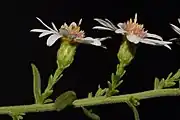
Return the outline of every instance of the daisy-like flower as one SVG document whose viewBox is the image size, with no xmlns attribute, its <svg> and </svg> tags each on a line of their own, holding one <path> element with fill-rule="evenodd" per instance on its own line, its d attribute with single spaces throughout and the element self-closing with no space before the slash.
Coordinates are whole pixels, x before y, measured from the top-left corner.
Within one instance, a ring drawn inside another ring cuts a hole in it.
<svg viewBox="0 0 180 120">
<path fill-rule="evenodd" d="M 172 24 L 170 24 L 173 30 L 180 35 L 180 28 Z M 169 40 L 172 41 L 176 41 L 178 45 L 179 44 L 180 46 L 180 42 L 176 40 L 180 40 L 180 38 L 173 38 Z M 179 24 L 180 22 L 180 17 L 178 20 Z"/>
<path fill-rule="evenodd" d="M 40 29 L 32 29 L 31 32 L 40 32 L 39 38 L 43 37 L 47 35 L 50 35 L 47 40 L 47 46 L 52 46 L 57 40 L 61 38 L 63 40 L 67 40 L 71 43 L 80 43 L 89 44 L 97 46 L 105 47 L 103 46 L 102 46 L 101 41 L 105 40 L 109 38 L 111 37 L 98 38 L 86 37 L 85 38 L 85 34 L 84 31 L 80 30 L 80 27 L 82 20 L 81 18 L 78 25 L 74 22 L 73 22 L 68 26 L 65 22 L 64 25 L 63 24 L 59 30 L 58 30 L 53 22 L 52 23 L 52 27 L 54 28 L 51 28 L 44 23 L 40 18 L 36 17 L 48 30 Z"/>
<path fill-rule="evenodd" d="M 96 18 L 94 20 L 98 22 L 104 26 L 97 26 L 93 27 L 93 29 L 106 30 L 114 31 L 115 33 L 125 35 L 128 41 L 129 41 L 135 44 L 142 43 L 153 45 L 162 46 L 164 46 L 170 49 L 171 49 L 169 45 L 167 44 L 172 44 L 172 42 L 167 41 L 163 41 L 162 37 L 159 36 L 159 35 L 148 33 L 147 30 L 144 29 L 142 24 L 138 24 L 137 21 L 137 14 L 135 14 L 134 22 L 131 18 L 129 21 L 128 21 L 124 23 L 118 23 L 117 25 L 118 27 L 114 26 L 112 22 L 107 19 L 104 20 Z"/>
</svg>

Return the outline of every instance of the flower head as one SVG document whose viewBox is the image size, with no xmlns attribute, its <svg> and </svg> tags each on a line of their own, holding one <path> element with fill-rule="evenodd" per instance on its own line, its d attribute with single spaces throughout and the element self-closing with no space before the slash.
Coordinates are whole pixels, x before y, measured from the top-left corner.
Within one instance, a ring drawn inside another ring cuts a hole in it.
<svg viewBox="0 0 180 120">
<path fill-rule="evenodd" d="M 113 24 L 112 22 L 107 19 L 104 20 L 96 18 L 95 20 L 104 26 L 97 26 L 93 27 L 93 29 L 106 30 L 114 31 L 115 33 L 125 35 L 127 39 L 128 40 L 133 43 L 136 44 L 140 43 L 139 42 L 152 45 L 162 45 L 170 49 L 171 49 L 169 45 L 167 44 L 172 44 L 172 42 L 164 41 L 163 40 L 159 35 L 148 33 L 146 29 L 146 32 L 142 24 L 138 24 L 137 21 L 137 14 L 135 14 L 135 16 L 134 20 L 130 19 L 130 20 L 124 23 L 119 23 L 117 24 L 118 28 L 114 25 Z"/>
<path fill-rule="evenodd" d="M 81 18 L 78 25 L 74 22 L 73 22 L 68 26 L 65 22 L 64 25 L 62 25 L 59 31 L 61 32 L 59 33 L 63 33 L 63 30 L 66 34 L 63 35 L 69 37 L 69 39 L 73 40 L 71 41 L 76 41 L 76 38 L 84 38 L 85 36 L 85 35 L 84 31 L 80 30 L 80 25 L 82 20 Z"/>
<path fill-rule="evenodd" d="M 64 25 L 63 24 L 59 30 L 58 30 L 53 22 L 52 23 L 52 27 L 54 28 L 51 28 L 44 23 L 40 18 L 36 17 L 48 30 L 40 29 L 32 29 L 31 32 L 40 32 L 39 38 L 44 37 L 42 36 L 50 35 L 47 40 L 47 46 L 52 46 L 57 40 L 61 38 L 62 40 L 66 40 L 70 42 L 71 43 L 80 43 L 89 44 L 97 46 L 101 46 L 103 47 L 101 43 L 101 41 L 105 40 L 109 38 L 111 37 L 98 38 L 86 37 L 85 38 L 85 34 L 84 31 L 80 30 L 80 27 L 82 20 L 81 18 L 78 24 L 78 25 L 74 22 L 73 22 L 68 26 L 65 22 Z"/>
</svg>

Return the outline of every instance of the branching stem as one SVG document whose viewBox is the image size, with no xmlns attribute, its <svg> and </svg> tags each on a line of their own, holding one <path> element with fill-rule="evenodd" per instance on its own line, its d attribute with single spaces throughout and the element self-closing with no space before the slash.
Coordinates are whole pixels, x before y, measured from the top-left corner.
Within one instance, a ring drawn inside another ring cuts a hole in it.
<svg viewBox="0 0 180 120">
<path fill-rule="evenodd" d="M 78 99 L 73 102 L 73 106 L 76 107 L 88 106 L 92 106 L 106 104 L 123 103 L 124 103 L 130 100 L 128 99 L 132 97 L 139 99 L 137 100 L 140 100 L 154 98 L 158 97 L 169 96 L 180 96 L 180 89 L 178 88 L 175 88 L 171 89 L 163 89 L 151 90 L 143 92 L 136 93 L 130 94 L 122 95 L 107 97 L 103 96 L 91 98 Z M 48 104 L 36 104 L 28 105 L 10 106 L 0 107 L 0 114 L 10 114 L 14 112 L 17 113 L 17 112 L 21 113 L 38 112 L 53 111 L 57 110 L 56 109 L 53 102 Z"/>
</svg>

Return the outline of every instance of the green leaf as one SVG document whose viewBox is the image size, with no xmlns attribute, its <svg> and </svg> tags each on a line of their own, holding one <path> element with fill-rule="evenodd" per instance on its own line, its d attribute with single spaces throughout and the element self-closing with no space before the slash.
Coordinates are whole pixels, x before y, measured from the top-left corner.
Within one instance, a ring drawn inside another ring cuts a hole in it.
<svg viewBox="0 0 180 120">
<path fill-rule="evenodd" d="M 58 78 L 55 78 L 57 79 L 53 81 L 53 85 L 52 86 L 58 82 L 61 78 L 63 75 L 62 73 Z"/>
<path fill-rule="evenodd" d="M 108 83 L 108 87 L 111 91 L 112 89 L 112 83 L 111 85 L 110 81 L 106 82 Z"/>
<path fill-rule="evenodd" d="M 112 85 L 116 84 L 115 81 L 116 83 L 115 78 L 114 76 L 115 76 L 113 72 L 111 75 L 111 77 Z"/>
<path fill-rule="evenodd" d="M 44 100 L 50 96 L 51 94 L 52 96 L 53 90 L 45 90 L 45 91 L 42 95 L 42 100 Z"/>
<path fill-rule="evenodd" d="M 116 76 L 117 75 L 120 77 L 118 79 L 122 78 L 124 75 L 126 71 L 125 72 L 124 67 L 126 66 L 121 60 L 121 63 L 119 64 L 117 64 L 116 72 Z"/>
<path fill-rule="evenodd" d="M 93 96 L 91 91 L 89 94 L 88 92 L 88 98 L 92 98 Z"/>
<path fill-rule="evenodd" d="M 163 77 L 162 80 L 159 82 L 158 89 L 160 89 L 164 88 L 165 81 Z"/>
<path fill-rule="evenodd" d="M 107 90 L 106 88 L 104 89 L 101 88 L 99 84 L 98 88 L 97 93 L 96 91 L 95 97 L 103 96 Z"/>
<path fill-rule="evenodd" d="M 9 114 L 13 119 L 14 120 L 22 120 L 23 118 L 23 116 L 21 116 L 26 114 L 24 113 L 11 113 Z"/>
<path fill-rule="evenodd" d="M 178 69 L 178 71 L 173 75 L 174 76 L 170 78 L 170 81 L 179 81 L 180 77 L 180 69 Z"/>
<path fill-rule="evenodd" d="M 130 97 L 129 101 L 135 106 L 139 106 L 140 104 L 139 99 L 136 98 L 132 96 L 133 97 Z"/>
<path fill-rule="evenodd" d="M 113 80 L 118 81 L 119 81 L 120 77 L 119 75 L 114 75 L 114 76 Z"/>
<path fill-rule="evenodd" d="M 115 88 L 119 87 L 123 82 L 123 80 L 121 80 L 116 84 Z"/>
<path fill-rule="evenodd" d="M 63 70 L 62 68 L 57 68 L 53 77 L 53 82 L 59 81 L 58 80 L 59 76 L 62 77 L 60 76 Z"/>
<path fill-rule="evenodd" d="M 93 120 L 100 120 L 100 117 L 94 113 L 91 113 L 93 112 L 86 109 L 87 108 L 82 107 L 82 109 L 85 115 Z"/>
<path fill-rule="evenodd" d="M 119 76 L 119 79 L 123 77 L 126 72 L 126 70 L 122 71 L 124 72 Z"/>
<path fill-rule="evenodd" d="M 98 85 L 98 89 L 95 95 L 95 97 L 100 96 L 100 95 L 102 91 L 102 87 L 101 89 L 100 85 Z"/>
<path fill-rule="evenodd" d="M 50 103 L 54 101 L 51 99 L 47 99 L 43 102 L 46 103 Z"/>
<path fill-rule="evenodd" d="M 48 86 L 52 86 L 53 82 L 53 76 L 52 73 L 49 77 L 48 82 Z"/>
<path fill-rule="evenodd" d="M 114 88 L 111 92 L 111 96 L 116 94 L 119 93 L 119 90 L 115 89 Z"/>
<path fill-rule="evenodd" d="M 24 118 L 22 116 L 18 116 L 18 119 L 21 120 Z"/>
<path fill-rule="evenodd" d="M 111 76 L 112 86 L 116 86 L 117 82 L 120 80 L 120 76 L 118 75 L 114 75 L 114 74 L 113 72 Z"/>
<path fill-rule="evenodd" d="M 159 80 L 156 76 L 154 83 L 154 89 L 158 89 L 159 84 Z"/>
<path fill-rule="evenodd" d="M 13 120 L 19 120 L 18 116 L 12 116 Z"/>
<path fill-rule="evenodd" d="M 54 104 L 57 111 L 61 111 L 62 110 L 66 107 L 70 105 L 72 105 L 73 102 L 76 98 L 76 93 L 73 91 L 68 91 L 64 93 L 63 93 L 58 97 L 56 98 L 55 103 L 56 104 Z"/>
<path fill-rule="evenodd" d="M 171 72 L 166 79 L 167 80 L 169 80 L 171 77 L 173 73 Z"/>
<path fill-rule="evenodd" d="M 61 65 L 58 60 L 56 61 L 58 68 L 61 68 Z"/>
<path fill-rule="evenodd" d="M 177 84 L 174 82 L 165 82 L 164 88 L 165 87 L 171 87 Z"/>
<path fill-rule="evenodd" d="M 57 78 L 55 83 L 60 79 L 62 79 L 60 78 L 64 75 L 62 74 Z"/>
<path fill-rule="evenodd" d="M 105 94 L 108 90 L 108 88 L 104 88 L 101 92 L 100 96 L 106 95 Z"/>
<path fill-rule="evenodd" d="M 35 99 L 35 103 L 41 103 L 41 81 L 40 74 L 37 68 L 34 64 L 31 64 L 33 73 L 33 91 Z"/>
</svg>

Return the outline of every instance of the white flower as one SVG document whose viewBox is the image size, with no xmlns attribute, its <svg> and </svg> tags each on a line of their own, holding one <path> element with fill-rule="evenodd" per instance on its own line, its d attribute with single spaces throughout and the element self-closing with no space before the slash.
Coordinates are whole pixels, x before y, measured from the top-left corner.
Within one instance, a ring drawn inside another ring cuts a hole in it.
<svg viewBox="0 0 180 120">
<path fill-rule="evenodd" d="M 82 19 L 81 18 L 78 25 L 74 22 L 72 22 L 69 26 L 65 23 L 61 26 L 62 27 L 58 30 L 52 21 L 52 27 L 54 28 L 51 28 L 45 24 L 42 20 L 37 17 L 36 18 L 49 30 L 39 29 L 32 29 L 31 32 L 40 32 L 39 38 L 44 37 L 42 36 L 50 35 L 47 40 L 47 46 L 52 46 L 58 39 L 63 38 L 68 38 L 65 40 L 67 40 L 71 43 L 80 43 L 89 44 L 97 46 L 100 46 L 105 48 L 106 47 L 102 46 L 101 41 L 111 38 L 111 37 L 98 38 L 86 37 L 85 38 L 85 34 L 84 31 L 80 30 L 80 25 L 82 21 Z"/>
<path fill-rule="evenodd" d="M 173 30 L 180 35 L 180 28 L 179 28 L 176 26 L 172 24 L 170 24 Z M 171 41 L 175 41 L 176 43 L 180 45 L 180 41 L 179 43 L 180 38 L 173 38 L 169 40 Z M 178 20 L 179 24 L 180 22 L 180 17 Z"/>
<path fill-rule="evenodd" d="M 162 37 L 159 36 L 159 35 L 148 33 L 148 32 L 144 30 L 143 25 L 137 23 L 137 14 L 135 14 L 134 22 L 132 19 L 131 19 L 125 23 L 119 23 L 117 24 L 118 28 L 114 25 L 113 24 L 112 22 L 107 19 L 104 20 L 96 18 L 94 20 L 98 22 L 104 26 L 97 26 L 93 27 L 93 29 L 106 30 L 114 31 L 115 33 L 125 35 L 127 39 L 131 42 L 135 44 L 142 43 L 153 45 L 162 46 L 162 45 L 170 49 L 171 49 L 169 45 L 167 44 L 172 44 L 172 42 L 167 41 L 163 41 Z"/>
<path fill-rule="evenodd" d="M 170 24 L 173 30 L 179 34 L 180 36 L 180 28 L 179 28 L 176 26 L 172 24 Z M 179 24 L 180 22 L 180 17 L 178 20 Z"/>
</svg>

